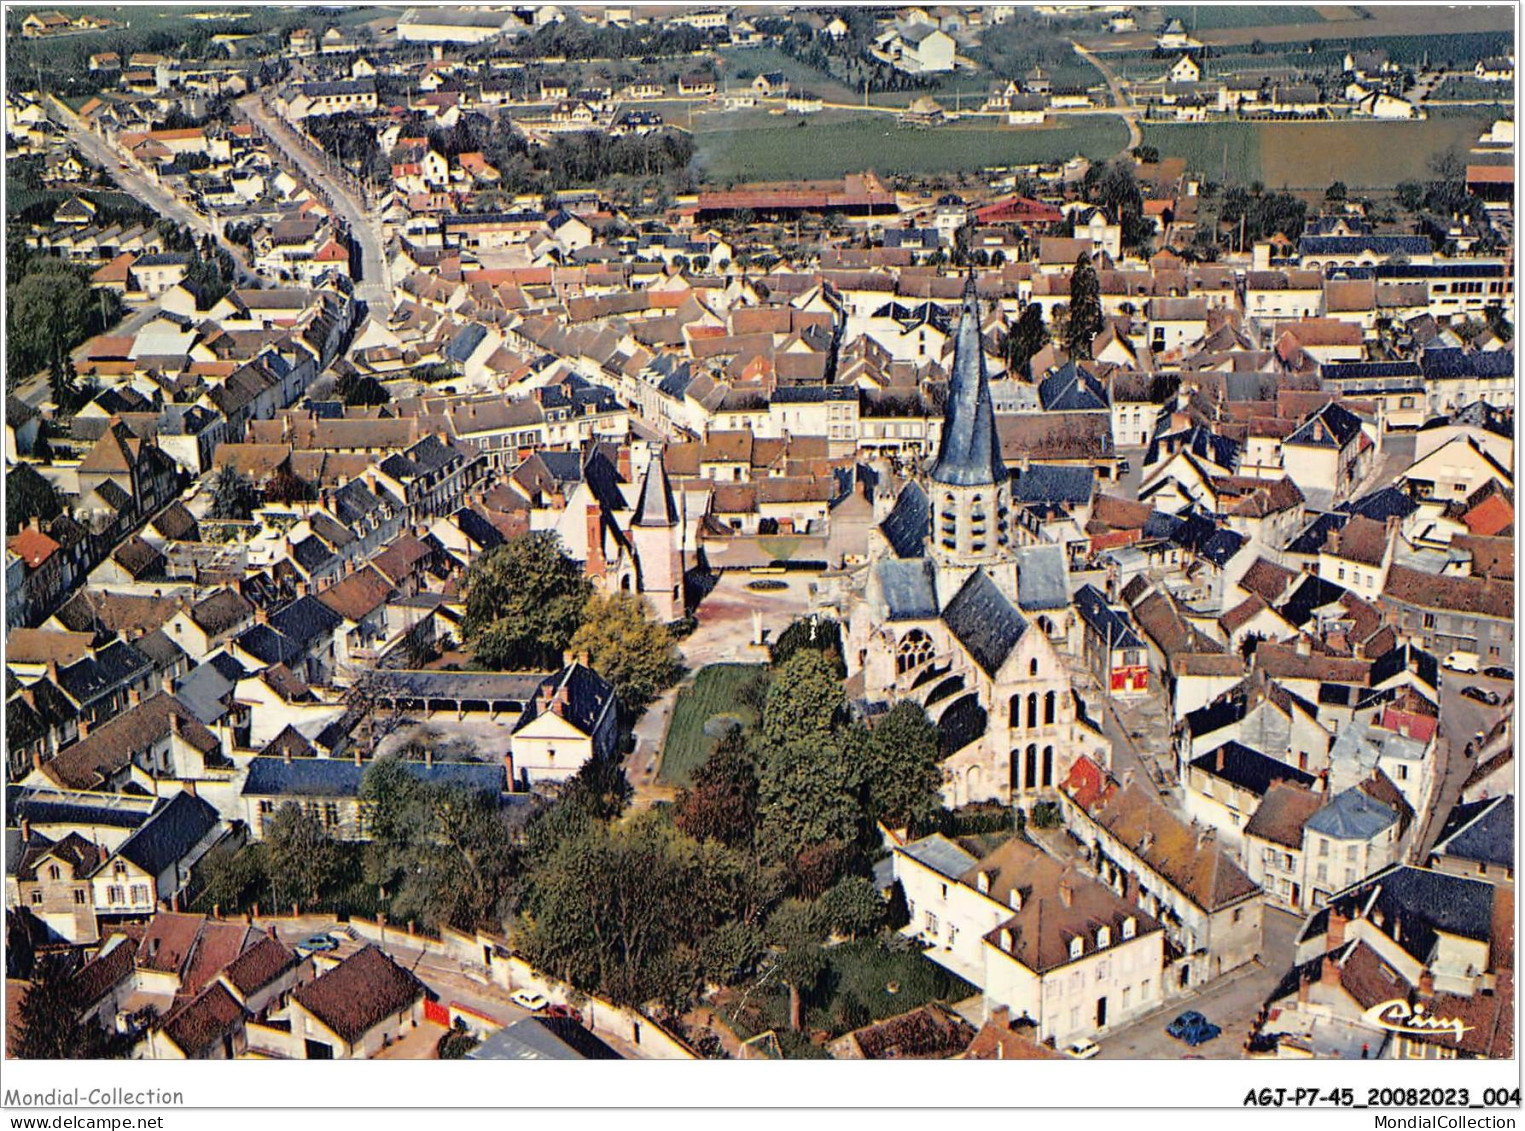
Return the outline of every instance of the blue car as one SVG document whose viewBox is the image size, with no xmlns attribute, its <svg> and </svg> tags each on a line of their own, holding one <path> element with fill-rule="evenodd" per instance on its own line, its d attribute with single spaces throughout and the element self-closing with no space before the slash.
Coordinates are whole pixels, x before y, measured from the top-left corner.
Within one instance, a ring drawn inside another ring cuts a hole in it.
<svg viewBox="0 0 1525 1131">
<path fill-rule="evenodd" d="M 1179 1016 L 1167 1026 L 1166 1031 L 1169 1036 L 1182 1041 L 1191 1047 L 1196 1047 L 1219 1036 L 1222 1028 L 1209 1022 L 1205 1016 L 1196 1011 L 1187 1011 Z"/>
</svg>

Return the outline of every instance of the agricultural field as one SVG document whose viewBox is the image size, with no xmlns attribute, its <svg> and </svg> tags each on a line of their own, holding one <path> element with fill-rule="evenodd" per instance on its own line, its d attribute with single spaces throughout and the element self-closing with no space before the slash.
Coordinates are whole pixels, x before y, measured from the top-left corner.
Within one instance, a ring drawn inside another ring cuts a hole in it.
<svg viewBox="0 0 1525 1131">
<path fill-rule="evenodd" d="M 1279 5 L 1223 6 L 1166 6 L 1162 8 L 1161 22 L 1179 18 L 1189 31 L 1208 31 L 1241 28 L 1255 28 L 1284 25 L 1320 23 L 1325 17 L 1313 6 Z"/>
<path fill-rule="evenodd" d="M 1383 122 L 1351 121 L 1282 123 L 1233 122 L 1198 124 L 1144 124 L 1144 143 L 1158 148 L 1162 156 L 1184 156 L 1189 168 L 1215 181 L 1225 179 L 1246 183 L 1259 180 L 1270 188 L 1301 190 L 1322 189 L 1337 179 L 1345 182 L 1352 191 L 1387 190 L 1402 180 L 1427 178 L 1430 158 L 1454 149 L 1465 155 L 1489 120 L 1487 114 L 1437 117 L 1417 122 Z"/>
<path fill-rule="evenodd" d="M 1069 116 L 1041 127 L 1003 127 L 988 119 L 924 128 L 901 125 L 892 114 L 841 115 L 827 120 L 789 116 L 712 116 L 696 133 L 699 165 L 703 181 L 713 184 L 760 180 L 831 178 L 869 168 L 882 176 L 928 174 L 1063 160 L 1079 153 L 1092 159 L 1112 157 L 1127 145 L 1127 129 L 1121 118 L 1108 114 Z"/>
<path fill-rule="evenodd" d="M 748 703 L 744 691 L 761 679 L 763 670 L 761 664 L 713 664 L 698 671 L 692 686 L 680 689 L 665 740 L 659 779 L 666 784 L 683 787 L 691 784 L 693 772 L 710 756 L 728 729 L 736 725 L 754 727 L 760 719 L 756 708 Z"/>
</svg>

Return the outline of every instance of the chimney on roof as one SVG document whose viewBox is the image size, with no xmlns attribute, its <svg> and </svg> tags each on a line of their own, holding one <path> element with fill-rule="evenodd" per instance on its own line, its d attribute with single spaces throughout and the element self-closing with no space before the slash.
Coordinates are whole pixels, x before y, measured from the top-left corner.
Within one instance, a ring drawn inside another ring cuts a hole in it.
<svg viewBox="0 0 1525 1131">
<path fill-rule="evenodd" d="M 1417 990 L 1420 997 L 1429 998 L 1434 996 L 1435 992 L 1434 974 L 1427 968 L 1420 973 L 1417 985 Z"/>
<path fill-rule="evenodd" d="M 1339 965 L 1332 956 L 1326 955 L 1321 963 L 1319 981 L 1325 985 L 1334 986 L 1340 984 L 1340 969 Z"/>
<path fill-rule="evenodd" d="M 617 451 L 617 470 L 622 480 L 628 483 L 633 482 L 632 473 L 632 454 L 628 445 L 621 445 Z"/>
<path fill-rule="evenodd" d="M 173 737 L 179 737 L 181 733 L 182 722 L 179 714 L 172 710 L 169 714 L 170 729 Z"/>
<path fill-rule="evenodd" d="M 56 659 L 50 658 L 45 663 L 47 677 L 51 683 L 57 684 L 59 680 L 59 671 Z"/>
<path fill-rule="evenodd" d="M 255 620 L 258 625 L 268 625 L 269 621 L 269 612 L 263 607 L 257 607 L 255 611 Z"/>
<path fill-rule="evenodd" d="M 1226 746 L 1220 746 L 1217 751 L 1216 764 L 1216 770 L 1221 773 L 1224 770 L 1226 757 L 1225 752 Z"/>
<path fill-rule="evenodd" d="M 78 724 L 78 734 L 80 739 L 86 738 L 90 733 L 91 729 L 91 725 L 90 721 L 82 718 Z"/>
<path fill-rule="evenodd" d="M 1306 635 L 1299 635 L 1295 644 L 1295 651 L 1298 656 L 1305 658 L 1311 656 L 1311 642 Z"/>
<path fill-rule="evenodd" d="M 142 700 L 141 690 L 131 687 L 128 691 L 128 703 L 129 707 L 135 707 L 141 704 Z"/>
<path fill-rule="evenodd" d="M 20 830 L 23 843 L 29 842 L 31 838 L 31 828 L 29 818 L 23 816 L 20 821 Z"/>
<path fill-rule="evenodd" d="M 197 782 L 193 779 L 188 779 L 183 782 L 184 791 L 192 797 L 197 797 Z"/>
<path fill-rule="evenodd" d="M 987 1015 L 987 1022 L 1001 1029 L 1006 1030 L 1010 1028 L 1010 1007 L 1004 1004 L 991 1007 Z"/>
<path fill-rule="evenodd" d="M 1074 891 L 1067 869 L 1066 874 L 1060 878 L 1058 886 L 1059 899 L 1065 908 L 1073 907 Z"/>
<path fill-rule="evenodd" d="M 1326 932 L 1326 950 L 1333 950 L 1344 944 L 1346 932 L 1349 920 L 1337 908 L 1331 907 L 1329 911 Z"/>
</svg>

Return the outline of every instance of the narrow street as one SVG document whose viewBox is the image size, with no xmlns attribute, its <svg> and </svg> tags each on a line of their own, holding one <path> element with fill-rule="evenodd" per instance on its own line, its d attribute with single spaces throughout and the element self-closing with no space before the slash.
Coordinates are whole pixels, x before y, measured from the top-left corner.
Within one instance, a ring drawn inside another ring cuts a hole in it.
<svg viewBox="0 0 1525 1131">
<path fill-rule="evenodd" d="M 122 189 L 149 209 L 187 227 L 199 236 L 210 236 L 230 252 L 238 269 L 241 283 L 253 282 L 254 276 L 248 272 L 240 250 L 227 245 L 213 223 L 156 182 L 146 171 L 135 168 L 136 162 L 110 145 L 87 128 L 67 105 L 51 95 L 47 101 L 50 118 L 64 127 L 70 139 L 88 159 L 103 168 Z"/>
<path fill-rule="evenodd" d="M 1267 906 L 1264 913 L 1264 938 L 1260 959 L 1222 976 L 1201 992 L 1171 999 L 1168 1003 L 1126 1027 L 1101 1039 L 1099 1059 L 1130 1059 L 1163 1060 L 1192 1057 L 1208 1060 L 1242 1060 L 1244 1041 L 1266 997 L 1272 992 L 1292 963 L 1296 937 L 1304 919 Z M 1193 1049 L 1165 1033 L 1166 1026 L 1182 1012 L 1195 1009 L 1223 1030 L 1219 1037 Z"/>
<path fill-rule="evenodd" d="M 1103 76 L 1108 86 L 1116 113 L 1123 118 L 1129 132 L 1127 147 L 1118 157 L 1125 157 L 1142 144 L 1142 133 L 1137 120 L 1137 108 L 1129 101 L 1121 82 L 1109 65 L 1100 57 L 1078 43 L 1071 41 L 1075 53 L 1095 67 Z"/>
<path fill-rule="evenodd" d="M 354 194 L 343 174 L 334 174 L 323 168 L 321 157 L 285 123 L 267 108 L 258 94 L 250 94 L 235 104 L 264 134 L 268 140 L 296 166 L 311 185 L 323 194 L 348 227 L 360 251 L 359 276 L 355 294 L 372 309 L 390 311 L 393 303 L 390 275 L 381 223 Z"/>
</svg>

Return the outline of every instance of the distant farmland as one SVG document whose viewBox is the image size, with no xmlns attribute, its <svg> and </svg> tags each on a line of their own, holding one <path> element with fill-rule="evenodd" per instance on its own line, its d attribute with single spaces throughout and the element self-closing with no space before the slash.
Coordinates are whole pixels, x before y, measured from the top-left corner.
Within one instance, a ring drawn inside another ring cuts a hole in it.
<svg viewBox="0 0 1525 1131">
<path fill-rule="evenodd" d="M 1158 148 L 1162 156 L 1184 156 L 1190 169 L 1214 181 L 1222 180 L 1226 166 L 1229 181 L 1246 183 L 1257 180 L 1272 188 L 1323 189 L 1335 180 L 1342 180 L 1352 189 L 1389 189 L 1402 180 L 1427 178 L 1431 157 L 1455 148 L 1464 156 L 1492 115 L 1439 117 L 1417 122 L 1338 122 L 1274 123 L 1234 122 L 1199 124 L 1144 124 L 1144 143 Z"/>
<path fill-rule="evenodd" d="M 1065 160 L 1079 153 L 1093 159 L 1111 157 L 1127 145 L 1127 131 L 1122 119 L 1106 114 L 1066 117 L 1061 124 L 1035 128 L 1004 128 L 986 124 L 960 123 L 931 128 L 904 127 L 890 114 L 815 121 L 791 116 L 739 122 L 730 129 L 717 117 L 715 126 L 696 133 L 701 176 L 709 184 L 745 181 L 826 178 L 871 169 L 882 175 L 975 171 L 985 167 Z"/>
</svg>

